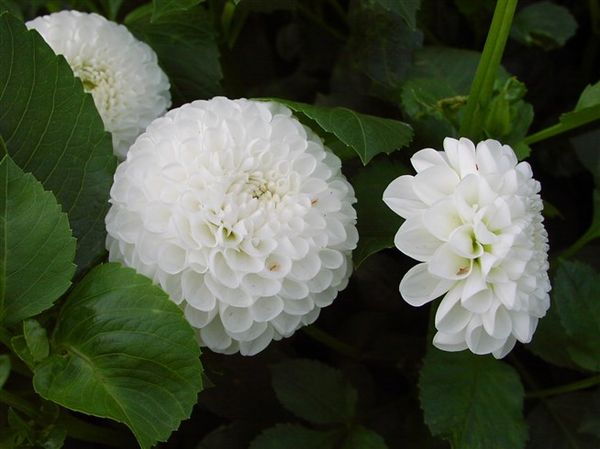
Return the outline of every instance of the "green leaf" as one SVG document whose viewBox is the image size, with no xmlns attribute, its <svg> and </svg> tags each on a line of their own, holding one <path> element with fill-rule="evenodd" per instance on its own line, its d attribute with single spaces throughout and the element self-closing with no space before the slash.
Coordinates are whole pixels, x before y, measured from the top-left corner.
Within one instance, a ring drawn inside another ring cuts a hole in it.
<svg viewBox="0 0 600 449">
<path fill-rule="evenodd" d="M 201 369 L 198 346 L 192 330 L 177 306 L 168 299 L 167 295 L 146 278 L 116 264 L 105 264 L 95 268 L 73 289 L 60 313 L 60 317 L 52 338 L 52 354 L 35 368 L 33 382 L 35 390 L 44 398 L 76 411 L 107 418 L 126 424 L 133 432 L 142 448 L 147 449 L 159 441 L 164 441 L 183 419 L 188 418 L 201 388 Z"/>
<path fill-rule="evenodd" d="M 342 446 L 342 449 L 387 449 L 388 447 L 383 439 L 380 435 L 361 426 L 352 429 L 352 430 Z"/>
<path fill-rule="evenodd" d="M 95 108 L 92 97 L 84 92 L 80 81 L 75 78 L 63 57 L 57 57 L 36 32 L 27 30 L 22 22 L 7 14 L 0 16 L 0 113 L 0 134 L 4 137 L 9 153 L 17 165 L 27 172 L 31 172 L 47 189 L 53 192 L 69 217 L 69 221 L 77 241 L 76 263 L 81 270 L 98 259 L 104 252 L 105 231 L 104 218 L 109 206 L 108 197 L 116 162 L 113 155 L 110 135 L 104 131 L 103 123 Z M 53 272 L 57 267 L 49 267 Z"/>
<path fill-rule="evenodd" d="M 593 85 L 589 85 L 585 88 L 580 97 L 576 106 L 573 111 L 562 114 L 559 119 L 559 123 L 539 131 L 526 137 L 523 141 L 530 145 L 590 123 L 600 119 L 600 81 Z"/>
<path fill-rule="evenodd" d="M 365 165 L 379 153 L 390 153 L 409 144 L 413 135 L 411 127 L 407 124 L 396 120 L 361 114 L 344 107 L 325 107 L 312 105 L 280 99 L 272 99 L 275 101 L 285 105 L 297 113 L 302 114 L 313 120 L 325 131 L 333 134 L 342 142 L 353 149 L 359 156 Z"/>
<path fill-rule="evenodd" d="M 108 16 L 110 20 L 116 21 L 117 16 L 120 9 L 122 5 L 124 0 L 107 0 L 108 12 L 107 10 Z"/>
<path fill-rule="evenodd" d="M 362 170 L 351 180 L 358 200 L 356 205 L 358 218 L 357 225 L 360 238 L 356 249 L 353 253 L 353 261 L 356 268 L 371 255 L 385 248 L 390 248 L 394 246 L 394 237 L 403 221 L 403 220 L 384 204 L 382 200 L 384 190 L 397 177 L 407 172 L 405 167 L 386 158 L 378 158 Z"/>
<path fill-rule="evenodd" d="M 552 364 L 568 368 L 575 369 L 576 365 L 572 361 L 568 351 L 568 342 L 570 339 L 561 323 L 557 308 L 553 305 L 539 322 L 531 343 L 525 347 L 539 357 Z"/>
<path fill-rule="evenodd" d="M 33 319 L 23 321 L 23 335 L 30 353 L 34 362 L 38 362 L 46 358 L 49 354 L 49 344 L 46 331 L 37 321 Z"/>
<path fill-rule="evenodd" d="M 71 234 L 67 217 L 61 210 L 52 193 L 45 191 L 41 184 L 30 174 L 25 174 L 7 154 L 0 161 L 0 247 L 0 322 L 10 325 L 37 314 L 51 307 L 56 299 L 62 295 L 70 285 L 70 280 L 74 272 L 75 241 Z"/>
<path fill-rule="evenodd" d="M 2 354 L 1 356 L 0 354 L 0 391 L 7 380 L 9 376 L 11 369 L 10 357 L 6 354 Z"/>
<path fill-rule="evenodd" d="M 577 28 L 577 23 L 572 15 L 567 8 L 547 1 L 541 1 L 527 6 L 522 9 L 516 14 L 510 36 L 514 39 L 526 45 L 530 46 L 535 45 L 547 50 L 563 46 L 575 33 Z"/>
<path fill-rule="evenodd" d="M 591 392 L 578 392 L 576 393 L 543 400 L 531 411 L 527 418 L 530 430 L 530 441 L 526 449 L 598 449 L 600 445 L 600 439 L 581 428 L 583 419 L 590 408 L 593 397 Z"/>
<path fill-rule="evenodd" d="M 403 18 L 412 29 L 416 29 L 416 14 L 420 7 L 421 0 L 404 0 L 400 1 L 396 0 L 369 0 L 379 5 L 388 11 L 398 15 Z"/>
<path fill-rule="evenodd" d="M 202 2 L 204 0 L 153 0 L 153 5 L 152 20 L 153 22 L 165 15 L 174 12 L 185 11 Z"/>
<path fill-rule="evenodd" d="M 598 301 L 598 293 L 600 289 L 600 276 L 591 266 L 578 262 L 562 261 L 558 268 L 553 285 L 555 307 L 558 308 L 561 321 L 568 335 L 572 338 L 568 346 L 568 351 L 573 361 L 583 368 L 595 371 L 600 371 L 600 325 L 600 301 Z"/>
<path fill-rule="evenodd" d="M 2 13 L 6 11 L 17 17 L 22 20 L 23 19 L 22 14 L 22 13 L 19 7 L 14 1 L 10 0 L 0 0 L 0 13 Z"/>
<path fill-rule="evenodd" d="M 27 345 L 27 343 L 23 335 L 18 335 L 11 338 L 10 343 L 12 350 L 29 368 L 33 368 L 35 364 L 33 357 Z"/>
<path fill-rule="evenodd" d="M 335 435 L 330 432 L 319 431 L 308 429 L 303 426 L 295 424 L 278 424 L 265 430 L 254 439 L 248 449 L 333 449 L 335 440 Z"/>
<path fill-rule="evenodd" d="M 160 64 L 167 74 L 171 82 L 171 89 L 176 105 L 193 100 L 210 98 L 221 92 L 220 81 L 222 77 L 216 31 L 209 13 L 203 8 L 198 6 L 186 11 L 175 11 L 163 14 L 159 19 L 151 21 L 151 5 L 145 5 L 132 12 L 125 20 L 127 27 L 140 39 L 146 42 L 156 51 Z"/>
<path fill-rule="evenodd" d="M 364 0 L 359 2 L 351 2 L 348 18 L 351 31 L 347 51 L 354 65 L 376 83 L 376 87 L 382 91 L 380 95 L 386 100 L 398 89 L 410 68 L 414 51 L 422 46 L 423 38 L 423 33 L 415 28 L 415 13 L 419 2 L 412 0 L 407 1 L 387 0 Z"/>
<path fill-rule="evenodd" d="M 278 398 L 282 405 L 299 417 L 315 424 L 326 424 L 349 423 L 353 418 L 356 411 L 357 392 L 343 376 L 342 373 L 317 361 L 302 359 L 295 359 L 282 362 L 271 367 L 273 387 Z"/>
<path fill-rule="evenodd" d="M 440 436 L 450 441 L 453 448 L 468 449 L 518 449 L 524 447 L 527 435 L 526 427 L 522 415 L 524 391 L 518 376 L 511 366 L 487 356 L 478 356 L 465 351 L 456 353 L 443 352 L 432 348 L 428 351 L 421 373 L 419 383 L 421 404 L 426 422 L 434 436 Z"/>
</svg>

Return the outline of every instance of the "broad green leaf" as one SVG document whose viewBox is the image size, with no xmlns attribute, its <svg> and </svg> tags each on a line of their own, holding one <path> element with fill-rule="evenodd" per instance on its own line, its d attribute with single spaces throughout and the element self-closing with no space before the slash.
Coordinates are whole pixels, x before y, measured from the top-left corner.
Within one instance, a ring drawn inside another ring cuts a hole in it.
<svg viewBox="0 0 600 449">
<path fill-rule="evenodd" d="M 273 100 L 285 105 L 297 113 L 302 114 L 316 122 L 324 131 L 334 134 L 340 141 L 353 149 L 359 156 L 365 165 L 375 156 L 380 153 L 390 153 L 409 144 L 413 135 L 411 127 L 407 124 L 396 120 L 358 113 L 350 109 L 342 107 L 325 107 L 312 105 L 280 99 Z"/>
<path fill-rule="evenodd" d="M 510 34 L 512 38 L 526 45 L 535 45 L 547 50 L 563 46 L 575 33 L 577 27 L 577 23 L 568 9 L 563 6 L 546 1 L 541 1 L 529 5 L 520 10 L 515 16 L 512 29 Z"/>
<path fill-rule="evenodd" d="M 153 0 L 153 4 L 152 21 L 155 21 L 161 17 L 169 13 L 176 12 L 185 11 L 202 2 L 204 0 Z"/>
<path fill-rule="evenodd" d="M 9 376 L 11 369 L 10 357 L 6 354 L 2 354 L 1 356 L 0 354 L 0 391 L 2 388 Z"/>
<path fill-rule="evenodd" d="M 69 288 L 74 270 L 73 260 L 75 253 L 75 242 L 70 231 L 67 217 L 61 210 L 53 194 L 45 191 L 42 185 L 30 174 L 25 174 L 7 154 L 0 161 L 0 252 L 0 322 L 10 326 L 47 309 Z M 2 142 L 0 137 L 0 156 L 2 153 Z"/>
<path fill-rule="evenodd" d="M 334 449 L 335 436 L 332 432 L 328 432 L 312 430 L 296 424 L 279 424 L 264 431 L 255 438 L 250 445 L 248 449 Z"/>
<path fill-rule="evenodd" d="M 591 434 L 581 425 L 585 423 L 584 418 L 589 411 L 593 398 L 592 392 L 579 392 L 542 400 L 529 414 L 527 418 L 530 431 L 530 438 L 526 449 L 598 449 L 600 445 L 600 438 Z"/>
<path fill-rule="evenodd" d="M 216 32 L 210 15 L 203 7 L 198 6 L 186 11 L 177 11 L 166 13 L 156 20 L 151 21 L 151 5 L 145 5 L 132 12 L 125 20 L 127 27 L 139 38 L 147 43 L 156 51 L 160 64 L 167 74 L 171 82 L 171 89 L 176 105 L 194 100 L 211 98 L 221 92 L 220 81 L 222 76 Z"/>
<path fill-rule="evenodd" d="M 361 171 L 351 180 L 358 200 L 356 206 L 358 218 L 357 225 L 360 238 L 356 249 L 353 253 L 353 261 L 356 268 L 369 256 L 385 248 L 390 248 L 394 246 L 394 237 L 403 221 L 403 220 L 384 204 L 382 199 L 384 191 L 391 182 L 399 176 L 407 173 L 406 167 L 382 157 L 375 160 Z"/>
<path fill-rule="evenodd" d="M 349 423 L 354 417 L 356 410 L 357 392 L 343 376 L 342 373 L 328 366 L 316 361 L 303 359 L 295 359 L 282 362 L 271 367 L 273 387 L 278 398 L 282 405 L 299 417 L 315 424 L 326 424 Z"/>
<path fill-rule="evenodd" d="M 347 51 L 354 66 L 376 83 L 376 87 L 381 91 L 380 96 L 389 101 L 404 80 L 411 66 L 414 51 L 422 46 L 423 38 L 422 32 L 415 28 L 415 14 L 419 1 L 411 0 L 364 0 L 351 3 L 348 20 L 351 31 Z"/>
<path fill-rule="evenodd" d="M 359 426 L 351 430 L 341 449 L 387 449 L 388 447 L 383 439 L 380 435 L 361 426 Z"/>
<path fill-rule="evenodd" d="M 23 322 L 23 335 L 30 353 L 34 362 L 38 362 L 49 356 L 49 344 L 46 331 L 39 323 L 39 322 L 33 319 L 28 319 Z"/>
<path fill-rule="evenodd" d="M 443 352 L 433 348 L 428 351 L 420 376 L 419 384 L 421 406 L 424 412 L 425 421 L 434 436 L 440 436 L 450 441 L 453 448 L 462 449 L 518 449 L 524 447 L 527 436 L 527 431 L 522 415 L 524 391 L 518 376 L 512 367 L 489 356 L 478 356 L 465 351 L 456 353 Z"/>
<path fill-rule="evenodd" d="M 21 19 L 23 18 L 22 13 L 18 6 L 14 1 L 10 0 L 0 0 L 0 13 L 7 11 L 8 12 Z"/>
<path fill-rule="evenodd" d="M 572 337 L 567 349 L 575 363 L 584 368 L 595 371 L 600 371 L 600 316 L 600 303 L 598 295 L 600 288 L 600 274 L 591 267 L 579 262 L 563 261 L 559 266 L 553 284 L 553 297 L 555 305 L 558 309 L 561 321 L 568 335 Z"/>
<path fill-rule="evenodd" d="M 67 214 L 77 242 L 76 262 L 80 270 L 98 259 L 104 252 L 105 229 L 104 218 L 109 206 L 108 202 L 109 192 L 116 163 L 112 150 L 110 135 L 104 131 L 103 123 L 95 108 L 92 97 L 84 92 L 80 81 L 74 77 L 64 58 L 56 56 L 36 32 L 27 30 L 22 22 L 10 15 L 5 14 L 0 17 L 0 116 L 0 134 L 4 137 L 9 153 L 17 165 L 27 172 L 31 172 L 47 189 L 53 192 Z M 58 268 L 48 267 L 52 271 Z"/>
<path fill-rule="evenodd" d="M 552 364 L 573 369 L 577 367 L 572 361 L 568 351 L 568 343 L 570 338 L 561 323 L 557 307 L 553 304 L 544 317 L 539 322 L 531 343 L 525 347 L 539 357 Z"/>
<path fill-rule="evenodd" d="M 198 346 L 191 328 L 185 320 L 180 309 L 168 299 L 167 295 L 146 278 L 116 264 L 105 264 L 95 268 L 73 289 L 60 313 L 59 320 L 52 336 L 52 354 L 35 368 L 33 382 L 35 390 L 43 397 L 70 409 L 124 423 L 132 430 L 142 448 L 147 449 L 159 441 L 164 441 L 183 419 L 188 418 L 202 385 Z"/>
<path fill-rule="evenodd" d="M 368 2 L 374 2 L 390 12 L 398 15 L 403 18 L 412 29 L 416 29 L 416 15 L 421 3 L 421 0 L 401 0 L 403 1 L 395 0 L 365 0 Z"/>
<path fill-rule="evenodd" d="M 10 341 L 11 349 L 29 368 L 33 368 L 35 364 L 33 357 L 29 349 L 26 341 L 24 335 L 17 335 L 12 337 Z"/>
</svg>

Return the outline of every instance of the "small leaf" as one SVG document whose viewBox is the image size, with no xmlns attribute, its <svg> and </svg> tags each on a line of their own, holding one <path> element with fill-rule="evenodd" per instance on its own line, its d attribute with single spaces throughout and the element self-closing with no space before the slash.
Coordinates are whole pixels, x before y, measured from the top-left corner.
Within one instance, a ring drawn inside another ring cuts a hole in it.
<svg viewBox="0 0 600 449">
<path fill-rule="evenodd" d="M 383 439 L 380 435 L 361 426 L 352 429 L 350 434 L 346 439 L 342 448 L 343 449 L 387 449 L 388 447 Z"/>
<path fill-rule="evenodd" d="M 334 449 L 335 435 L 330 432 L 312 430 L 296 424 L 279 424 L 264 431 L 255 438 L 250 445 L 248 449 Z"/>
<path fill-rule="evenodd" d="M 49 356 L 49 344 L 46 331 L 37 321 L 33 319 L 23 321 L 23 334 L 28 348 L 34 362 L 38 362 Z"/>
<path fill-rule="evenodd" d="M 0 354 L 0 391 L 7 380 L 9 376 L 11 369 L 10 357 L 6 354 L 2 354 L 1 356 Z"/>
<path fill-rule="evenodd" d="M 280 99 L 273 99 L 275 101 L 285 105 L 297 113 L 302 114 L 313 120 L 325 131 L 333 134 L 342 142 L 353 149 L 359 156 L 365 165 L 375 156 L 380 153 L 390 153 L 409 144 L 413 135 L 411 127 L 407 124 L 396 120 L 361 114 L 343 107 L 325 107 L 312 105 Z"/>
<path fill-rule="evenodd" d="M 10 325 L 37 314 L 51 307 L 56 299 L 62 295 L 70 285 L 70 280 L 74 272 L 75 241 L 71 234 L 67 217 L 61 210 L 53 194 L 45 191 L 40 183 L 30 174 L 25 174 L 7 154 L 0 161 L 0 242 L 0 322 Z"/>
<path fill-rule="evenodd" d="M 153 5 L 152 20 L 153 22 L 165 15 L 170 13 L 175 12 L 185 11 L 202 2 L 204 0 L 153 0 Z"/>
<path fill-rule="evenodd" d="M 372 0 L 388 11 L 398 15 L 403 18 L 412 29 L 416 29 L 416 14 L 420 7 L 421 0 L 405 0 L 401 1 L 395 0 Z"/>
<path fill-rule="evenodd" d="M 221 90 L 220 81 L 222 77 L 217 39 L 217 35 L 211 17 L 203 7 L 198 6 L 186 11 L 175 11 L 163 14 L 160 18 L 151 21 L 151 5 L 145 5 L 135 10 L 125 18 L 125 22 L 130 31 L 153 48 L 157 54 L 160 64 L 167 74 L 171 82 L 171 90 L 176 104 L 184 103 L 194 99 L 206 99 L 217 95 Z"/>
<path fill-rule="evenodd" d="M 33 368 L 35 364 L 33 357 L 28 347 L 25 339 L 23 335 L 18 335 L 11 338 L 10 343 L 12 350 L 29 368 Z"/>
<path fill-rule="evenodd" d="M 563 261 L 559 265 L 553 285 L 554 290 L 553 294 L 555 305 L 558 309 L 561 321 L 568 335 L 572 338 L 568 346 L 568 351 L 573 361 L 583 368 L 595 371 L 600 371 L 600 325 L 600 301 L 598 301 L 598 293 L 600 289 L 600 276 L 591 266 L 578 262 Z"/>
<path fill-rule="evenodd" d="M 201 369 L 198 346 L 191 328 L 185 320 L 180 309 L 168 299 L 167 295 L 146 278 L 116 264 L 106 264 L 94 268 L 73 290 L 65 302 L 52 338 L 52 354 L 35 368 L 33 381 L 35 390 L 44 398 L 76 411 L 107 418 L 126 424 L 133 431 L 142 449 L 148 449 L 159 441 L 164 441 L 183 419 L 188 418 L 201 388 Z"/>
<path fill-rule="evenodd" d="M 450 441 L 453 448 L 468 449 L 519 449 L 524 447 L 527 435 L 527 431 L 522 415 L 524 391 L 518 376 L 511 366 L 487 356 L 479 356 L 466 352 L 448 353 L 432 348 L 428 351 L 421 373 L 419 383 L 421 404 L 426 422 L 434 436 L 440 436 Z"/>
<path fill-rule="evenodd" d="M 271 367 L 273 387 L 278 398 L 282 405 L 299 417 L 313 423 L 321 424 L 349 423 L 355 415 L 356 410 L 357 392 L 343 376 L 341 372 L 321 363 L 311 360 L 298 359 L 285 361 Z"/>
<path fill-rule="evenodd" d="M 22 22 L 8 14 L 3 14 L 0 18 L 0 115 L 0 134 L 4 137 L 9 153 L 17 165 L 26 172 L 30 172 L 43 184 L 45 189 L 52 191 L 68 216 L 77 244 L 76 264 L 81 271 L 104 255 L 105 228 L 104 218 L 108 209 L 109 192 L 117 160 L 113 155 L 110 135 L 104 131 L 104 125 L 96 109 L 91 95 L 85 93 L 79 79 L 75 78 L 65 59 L 55 54 L 37 32 L 27 30 Z M 49 265 L 50 270 L 58 269 Z"/>
<path fill-rule="evenodd" d="M 353 253 L 353 261 L 356 268 L 371 255 L 385 248 L 390 248 L 394 246 L 394 237 L 403 221 L 403 220 L 383 203 L 383 192 L 394 179 L 407 172 L 405 167 L 386 158 L 378 158 L 358 173 L 352 180 L 357 198 L 357 226 L 360 238 L 356 249 Z"/>
<path fill-rule="evenodd" d="M 547 1 L 541 1 L 525 7 L 516 14 L 511 31 L 511 37 L 526 45 L 535 45 L 547 50 L 563 46 L 575 33 L 577 28 L 577 23 L 572 15 L 567 8 Z"/>
</svg>

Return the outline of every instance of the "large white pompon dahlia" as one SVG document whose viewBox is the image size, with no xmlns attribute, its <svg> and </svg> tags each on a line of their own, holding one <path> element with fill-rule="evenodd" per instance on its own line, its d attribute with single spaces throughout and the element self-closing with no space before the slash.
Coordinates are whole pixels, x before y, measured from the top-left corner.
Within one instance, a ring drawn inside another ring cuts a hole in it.
<svg viewBox="0 0 600 449">
<path fill-rule="evenodd" d="M 400 251 L 421 262 L 407 272 L 400 284 L 400 291 L 405 301 L 414 306 L 421 306 L 444 294 L 435 316 L 436 333 L 433 344 L 440 349 L 450 351 L 470 350 L 476 354 L 491 354 L 501 359 L 514 347 L 516 340 L 525 343 L 530 342 L 539 320 L 549 308 L 548 248 L 547 237 L 543 222 L 539 182 L 533 179 L 530 165 L 526 162 L 519 163 L 512 148 L 493 140 L 481 141 L 476 148 L 470 140 L 445 138 L 443 152 L 428 148 L 417 152 L 410 161 L 418 174 L 401 176 L 392 182 L 384 193 L 384 202 L 396 213 L 406 219 L 395 236 L 395 244 Z"/>
<path fill-rule="evenodd" d="M 340 290 L 346 287 L 352 269 L 351 254 L 358 241 L 354 191 L 341 172 L 340 160 L 324 147 L 320 138 L 293 117 L 289 109 L 276 103 L 218 97 L 208 101 L 196 101 L 173 110 L 153 122 L 131 147 L 126 160 L 117 169 L 111 192 L 111 208 L 106 218 L 107 242 L 111 261 L 118 261 L 153 279 L 182 307 L 190 324 L 197 329 L 200 343 L 217 352 L 253 355 L 264 349 L 271 341 L 290 336 L 300 327 L 315 321 L 322 307 L 330 305 Z"/>
<path fill-rule="evenodd" d="M 76 76 L 81 79 L 85 91 L 92 95 L 96 107 L 104 123 L 105 129 L 112 134 L 114 153 L 123 160 L 129 147 L 152 120 L 164 114 L 171 104 L 169 80 L 158 64 L 155 52 L 146 44 L 138 40 L 122 25 L 112 22 L 97 14 L 74 11 L 63 11 L 40 17 L 26 23 L 28 29 L 36 29 L 56 54 L 64 56 Z"/>
</svg>

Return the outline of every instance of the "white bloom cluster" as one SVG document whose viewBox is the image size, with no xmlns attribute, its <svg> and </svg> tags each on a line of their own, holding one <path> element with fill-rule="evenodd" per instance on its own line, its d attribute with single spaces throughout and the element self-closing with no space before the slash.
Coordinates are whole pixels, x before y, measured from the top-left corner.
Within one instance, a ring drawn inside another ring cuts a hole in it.
<svg viewBox="0 0 600 449">
<path fill-rule="evenodd" d="M 530 342 L 539 318 L 544 316 L 549 306 L 550 285 L 547 273 L 547 235 L 542 222 L 542 202 L 539 195 L 540 185 L 533 177 L 528 162 L 519 163 L 512 149 L 494 140 L 481 141 L 476 148 L 470 140 L 446 138 L 443 153 L 430 148 L 419 151 L 410 160 L 418 174 L 401 176 L 392 182 L 384 193 L 384 202 L 395 212 L 406 219 L 396 235 L 395 244 L 400 251 L 421 262 L 407 272 L 400 284 L 400 291 L 404 299 L 413 306 L 421 306 L 445 294 L 436 312 L 434 345 L 442 350 L 453 351 L 468 349 L 477 354 L 493 353 L 496 358 L 502 358 L 513 348 L 516 341 Z"/>
<path fill-rule="evenodd" d="M 357 245 L 356 214 L 352 204 L 356 201 L 352 187 L 342 174 L 340 160 L 324 147 L 320 139 L 293 116 L 288 108 L 275 103 L 218 97 L 208 101 L 196 101 L 173 110 L 153 122 L 130 149 L 127 159 L 118 167 L 111 192 L 111 208 L 106 218 L 107 242 L 111 261 L 119 261 L 154 280 L 182 307 L 189 322 L 197 329 L 200 343 L 217 352 L 251 355 L 263 350 L 271 341 L 292 335 L 299 327 L 312 323 L 318 316 L 321 308 L 330 305 L 340 290 L 346 287 L 352 269 L 351 251 Z"/>
<path fill-rule="evenodd" d="M 62 11 L 45 16 L 39 17 L 26 23 L 28 29 L 36 29 L 56 54 L 64 56 L 76 76 L 81 79 L 84 89 L 92 95 L 97 109 L 104 123 L 106 130 L 112 133 L 114 153 L 123 160 L 129 147 L 152 120 L 164 114 L 171 104 L 170 85 L 166 76 L 158 65 L 156 54 L 149 46 L 138 40 L 123 26 L 108 20 L 97 14 L 82 13 L 77 11 Z"/>
</svg>

